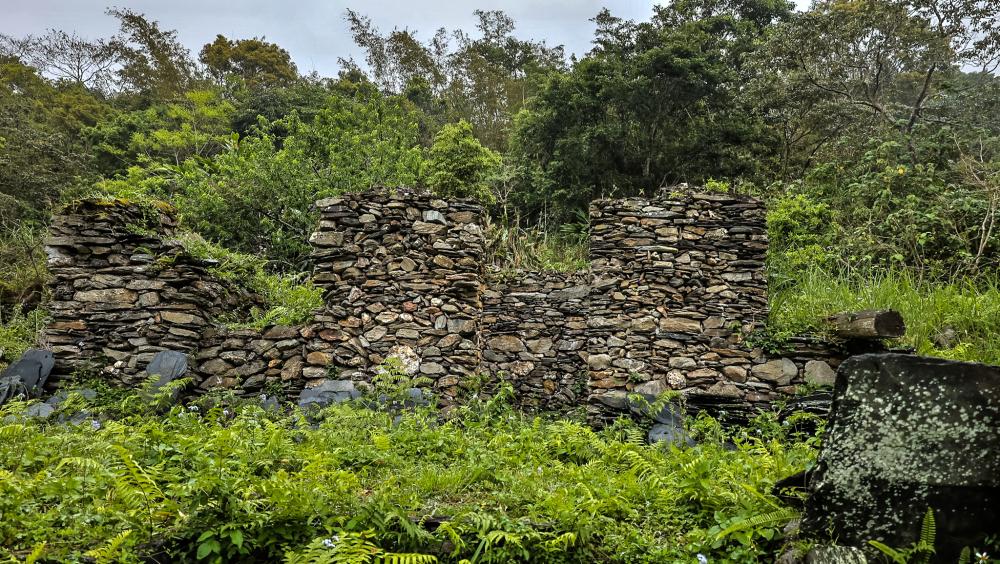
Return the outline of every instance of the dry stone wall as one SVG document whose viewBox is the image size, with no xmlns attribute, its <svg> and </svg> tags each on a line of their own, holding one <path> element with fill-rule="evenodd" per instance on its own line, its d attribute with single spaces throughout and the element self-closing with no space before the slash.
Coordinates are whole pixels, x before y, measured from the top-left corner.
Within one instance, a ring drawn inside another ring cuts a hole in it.
<svg viewBox="0 0 1000 564">
<path fill-rule="evenodd" d="M 483 370 L 509 380 L 516 390 L 519 403 L 525 408 L 555 411 L 566 410 L 585 403 L 588 395 L 587 348 L 587 315 L 591 288 L 589 272 L 571 274 L 518 272 L 495 276 L 484 293 L 483 328 Z"/>
<path fill-rule="evenodd" d="M 483 269 L 482 265 L 483 237 L 481 210 L 476 204 L 461 201 L 447 202 L 425 193 L 402 191 L 370 193 L 317 201 L 321 216 L 319 230 L 312 236 L 315 282 L 326 290 L 328 309 L 316 319 L 338 333 L 330 364 L 362 370 L 362 380 L 389 355 L 400 359 L 407 374 L 433 380 L 433 389 L 448 403 L 460 393 L 459 383 L 478 372 L 480 363 L 479 328 L 482 306 Z"/>
<path fill-rule="evenodd" d="M 42 341 L 50 347 L 56 358 L 54 383 L 89 365 L 117 374 L 125 383 L 134 383 L 136 376 L 158 351 L 169 349 L 189 351 L 200 347 L 203 332 L 215 316 L 249 298 L 210 276 L 207 271 L 209 264 L 188 256 L 177 242 L 171 240 L 177 221 L 169 209 L 147 209 L 122 201 L 85 201 L 70 205 L 54 219 L 46 242 L 52 299 L 48 306 L 52 319 L 43 333 Z"/>
<path fill-rule="evenodd" d="M 482 211 L 474 202 L 441 200 L 426 193 L 401 190 L 348 195 L 316 202 L 321 218 L 312 242 L 315 283 L 325 290 L 325 304 L 309 325 L 248 330 L 228 330 L 214 320 L 249 298 L 211 276 L 209 264 L 192 259 L 171 239 L 176 221 L 168 209 L 153 212 L 120 202 L 81 202 L 55 218 L 48 247 L 53 278 L 53 321 L 45 333 L 63 376 L 83 363 L 94 361 L 129 384 L 157 351 L 170 348 L 190 355 L 198 392 L 221 388 L 244 394 L 353 394 L 373 378 L 387 358 L 396 358 L 405 374 L 425 382 L 445 405 L 460 401 L 464 394 L 501 377 L 513 383 L 520 405 L 533 410 L 587 409 L 596 421 L 613 417 L 628 407 L 628 395 L 681 391 L 692 405 L 708 409 L 740 411 L 789 393 L 801 382 L 832 384 L 833 370 L 852 351 L 802 339 L 793 341 L 787 355 L 769 355 L 744 345 L 747 334 L 761 326 L 767 314 L 764 208 L 757 200 L 720 194 L 675 193 L 652 199 L 600 200 L 591 205 L 591 267 L 578 273 L 490 272 L 485 267 Z"/>
<path fill-rule="evenodd" d="M 753 359 L 761 355 L 739 345 L 744 336 L 761 327 L 767 315 L 766 275 L 763 268 L 767 248 L 765 209 L 760 201 L 721 194 L 673 194 L 652 201 L 647 199 L 599 200 L 591 205 L 591 252 L 593 283 L 589 321 L 592 400 L 612 406 L 621 405 L 623 392 L 634 390 L 655 394 L 669 389 L 685 391 L 686 395 L 706 395 L 731 398 L 766 399 L 775 388 L 791 385 L 799 370 L 789 361 L 754 366 Z"/>
</svg>

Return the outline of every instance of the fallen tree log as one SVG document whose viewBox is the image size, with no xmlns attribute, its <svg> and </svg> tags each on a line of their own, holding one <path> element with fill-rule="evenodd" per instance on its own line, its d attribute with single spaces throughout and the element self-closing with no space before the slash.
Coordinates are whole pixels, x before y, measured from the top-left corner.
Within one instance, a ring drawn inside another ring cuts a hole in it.
<svg viewBox="0 0 1000 564">
<path fill-rule="evenodd" d="M 898 312 L 891 310 L 867 310 L 858 312 L 845 312 L 836 314 L 827 318 L 827 322 L 832 324 L 834 333 L 838 337 L 860 339 L 894 338 L 903 336 L 905 332 L 905 324 L 903 318 Z"/>
</svg>

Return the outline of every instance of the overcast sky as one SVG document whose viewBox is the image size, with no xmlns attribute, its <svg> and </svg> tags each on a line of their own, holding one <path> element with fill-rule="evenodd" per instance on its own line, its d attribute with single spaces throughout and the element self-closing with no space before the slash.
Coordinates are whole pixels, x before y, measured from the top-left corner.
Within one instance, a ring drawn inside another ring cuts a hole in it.
<svg viewBox="0 0 1000 564">
<path fill-rule="evenodd" d="M 474 24 L 473 9 L 501 9 L 511 15 L 517 23 L 516 35 L 523 38 L 543 39 L 550 45 L 564 45 L 568 53 L 582 54 L 589 50 L 594 28 L 591 20 L 605 5 L 617 16 L 629 19 L 648 19 L 652 12 L 652 0 L 370 0 L 365 1 L 325 0 L 168 0 L 0 0 L 0 33 L 17 36 L 42 33 L 48 28 L 72 30 L 87 38 L 111 36 L 117 29 L 116 20 L 103 13 L 109 5 L 128 7 L 158 21 L 163 29 L 177 29 L 181 40 L 196 57 L 201 47 L 220 33 L 232 39 L 262 36 L 288 50 L 301 73 L 317 70 L 323 76 L 335 76 L 339 68 L 337 58 L 351 56 L 363 63 L 363 57 L 350 38 L 343 16 L 346 9 L 351 8 L 369 16 L 383 33 L 395 27 L 417 30 L 421 39 L 428 39 L 437 28 L 473 30 Z"/>
</svg>

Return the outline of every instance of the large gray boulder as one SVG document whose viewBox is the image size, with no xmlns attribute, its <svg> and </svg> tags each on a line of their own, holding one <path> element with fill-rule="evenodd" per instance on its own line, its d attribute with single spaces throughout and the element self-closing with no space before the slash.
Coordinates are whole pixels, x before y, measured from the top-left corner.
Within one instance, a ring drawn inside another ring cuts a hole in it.
<svg viewBox="0 0 1000 564">
<path fill-rule="evenodd" d="M 1000 528 L 1000 371 L 1000 367 L 897 354 L 871 354 L 852 357 L 840 365 L 830 422 L 817 465 L 810 482 L 811 495 L 807 503 L 802 530 L 805 536 L 835 540 L 839 544 L 861 547 L 873 555 L 868 540 L 877 540 L 893 547 L 905 547 L 918 540 L 922 519 L 928 508 L 933 508 L 937 526 L 937 560 L 955 562 L 963 546 L 984 546 L 984 538 Z"/>
<path fill-rule="evenodd" d="M 7 368 L 0 377 L 0 405 L 22 393 L 26 397 L 36 397 L 40 395 L 47 380 L 54 366 L 54 358 L 51 351 L 39 349 L 29 349 L 16 361 Z"/>
</svg>

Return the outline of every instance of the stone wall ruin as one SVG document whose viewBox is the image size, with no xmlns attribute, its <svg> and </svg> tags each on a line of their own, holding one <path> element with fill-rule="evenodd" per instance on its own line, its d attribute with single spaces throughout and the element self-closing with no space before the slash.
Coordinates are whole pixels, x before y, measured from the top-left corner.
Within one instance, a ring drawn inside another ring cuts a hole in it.
<svg viewBox="0 0 1000 564">
<path fill-rule="evenodd" d="M 56 382 L 88 362 L 130 385 L 156 351 L 172 348 L 190 355 L 198 391 L 225 388 L 245 395 L 279 389 L 291 398 L 307 389 L 351 390 L 368 382 L 384 359 L 396 356 L 409 374 L 423 377 L 443 405 L 457 403 L 487 380 L 508 379 L 515 388 L 518 402 L 526 409 L 562 411 L 585 407 L 594 418 L 612 417 L 627 407 L 627 394 L 679 390 L 697 407 L 740 411 L 790 394 L 802 383 L 832 384 L 836 367 L 848 350 L 800 338 L 785 355 L 769 355 L 745 345 L 746 334 L 761 327 L 768 313 L 764 261 L 767 245 L 763 204 L 755 199 L 725 194 L 670 193 L 651 199 L 599 200 L 591 205 L 590 267 L 580 272 L 493 272 L 484 262 L 483 210 L 469 201 L 446 201 L 425 193 L 400 190 L 347 195 L 316 202 L 322 219 L 311 239 L 314 281 L 325 291 L 325 305 L 310 324 L 298 327 L 268 327 L 261 331 L 227 329 L 215 321 L 223 312 L 245 305 L 250 297 L 212 277 L 207 264 L 186 255 L 172 238 L 176 220 L 168 209 L 152 211 L 123 202 L 80 202 L 55 218 L 47 245 L 52 276 L 53 318 L 42 339 L 57 355 Z"/>
</svg>

